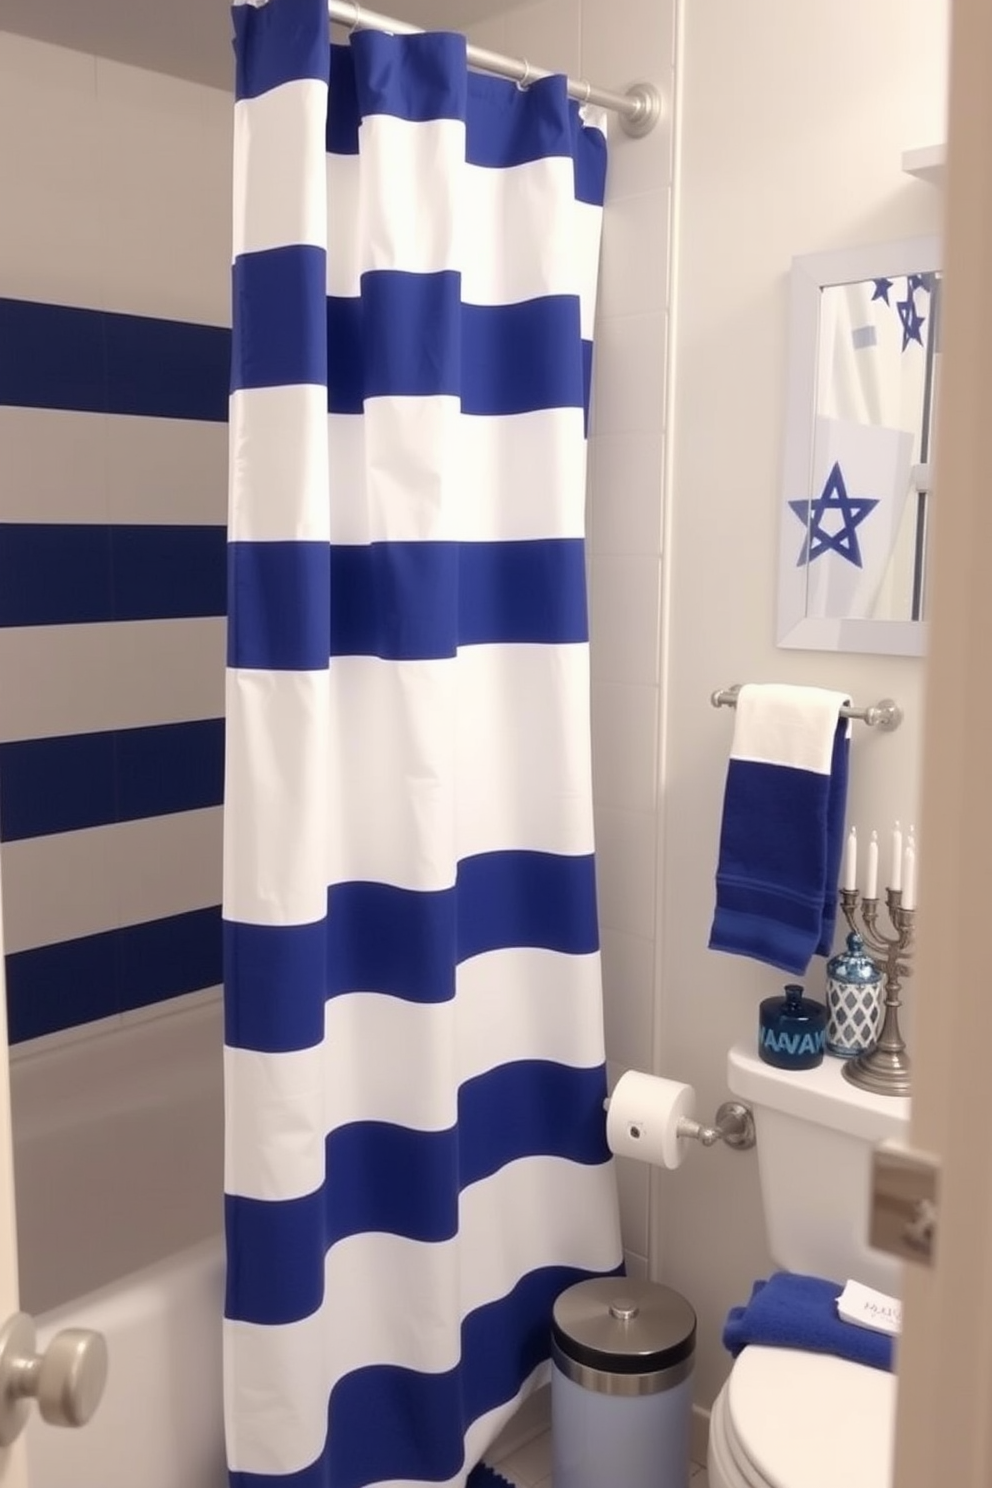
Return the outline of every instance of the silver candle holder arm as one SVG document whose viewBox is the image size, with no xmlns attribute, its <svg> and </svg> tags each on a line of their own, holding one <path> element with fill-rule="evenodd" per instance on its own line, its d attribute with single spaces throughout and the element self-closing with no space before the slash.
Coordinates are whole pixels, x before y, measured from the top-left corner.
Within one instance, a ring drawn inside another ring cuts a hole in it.
<svg viewBox="0 0 992 1488">
<path fill-rule="evenodd" d="M 902 892 L 886 889 L 886 908 L 895 935 L 885 934 L 878 924 L 878 898 L 861 897 L 857 890 L 839 890 L 841 907 L 850 929 L 858 934 L 884 973 L 884 1010 L 878 1040 L 870 1050 L 844 1063 L 843 1074 L 850 1082 L 861 1088 L 886 1096 L 908 1096 L 911 1090 L 910 1061 L 899 1025 L 902 980 L 912 974 L 911 955 L 914 933 L 915 909 L 901 908 Z M 861 924 L 857 923 L 859 900 Z"/>
<path fill-rule="evenodd" d="M 864 722 L 868 727 L 876 727 L 884 731 L 892 731 L 899 727 L 903 719 L 903 710 L 893 699 L 885 698 L 875 704 L 864 707 L 846 706 L 840 707 L 840 716 Z M 735 684 L 727 688 L 713 691 L 710 700 L 713 707 L 736 707 L 742 684 Z"/>
</svg>

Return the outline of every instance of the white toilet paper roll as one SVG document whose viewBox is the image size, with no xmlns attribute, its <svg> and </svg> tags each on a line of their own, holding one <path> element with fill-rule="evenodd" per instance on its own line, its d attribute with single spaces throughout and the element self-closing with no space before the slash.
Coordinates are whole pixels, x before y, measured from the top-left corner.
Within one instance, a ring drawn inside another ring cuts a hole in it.
<svg viewBox="0 0 992 1488">
<path fill-rule="evenodd" d="M 607 1115 L 607 1142 L 612 1153 L 671 1169 L 677 1168 L 683 1160 L 687 1142 L 678 1136 L 678 1124 L 681 1118 L 693 1118 L 695 1109 L 695 1090 L 689 1085 L 635 1071 L 628 1071 L 621 1076 L 610 1099 Z"/>
</svg>

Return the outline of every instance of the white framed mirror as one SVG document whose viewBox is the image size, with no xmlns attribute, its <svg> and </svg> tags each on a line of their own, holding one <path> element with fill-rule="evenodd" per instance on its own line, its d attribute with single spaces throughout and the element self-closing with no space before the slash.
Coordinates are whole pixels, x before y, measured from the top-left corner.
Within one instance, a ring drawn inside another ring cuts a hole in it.
<svg viewBox="0 0 992 1488">
<path fill-rule="evenodd" d="M 795 258 L 792 267 L 786 416 L 781 503 L 777 642 L 782 647 L 922 656 L 926 644 L 928 516 L 932 499 L 933 440 L 939 391 L 941 275 L 939 239 L 926 237 Z"/>
</svg>

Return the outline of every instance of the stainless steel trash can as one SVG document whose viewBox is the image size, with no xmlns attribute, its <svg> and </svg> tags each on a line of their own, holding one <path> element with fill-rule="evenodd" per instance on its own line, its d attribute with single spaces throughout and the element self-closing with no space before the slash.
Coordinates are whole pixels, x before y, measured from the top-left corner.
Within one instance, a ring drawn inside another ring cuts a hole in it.
<svg viewBox="0 0 992 1488">
<path fill-rule="evenodd" d="M 552 1435 L 554 1488 L 687 1488 L 696 1325 L 695 1311 L 680 1294 L 662 1285 L 630 1278 L 600 1278 L 579 1283 L 561 1294 L 554 1305 L 552 1329 Z"/>
</svg>

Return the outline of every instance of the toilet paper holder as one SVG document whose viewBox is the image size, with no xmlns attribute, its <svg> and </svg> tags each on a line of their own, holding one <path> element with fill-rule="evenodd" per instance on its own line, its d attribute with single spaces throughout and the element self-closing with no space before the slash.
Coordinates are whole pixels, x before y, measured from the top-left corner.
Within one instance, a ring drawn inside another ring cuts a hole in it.
<svg viewBox="0 0 992 1488">
<path fill-rule="evenodd" d="M 720 1142 L 735 1151 L 751 1150 L 756 1144 L 755 1124 L 752 1110 L 742 1102 L 729 1101 L 721 1104 L 716 1113 L 713 1126 L 706 1126 L 689 1117 L 680 1117 L 676 1127 L 677 1137 L 699 1141 L 705 1148 Z M 608 1096 L 603 1103 L 604 1111 L 609 1109 L 610 1101 Z M 632 1131 L 630 1135 L 637 1136 L 637 1132 Z"/>
<path fill-rule="evenodd" d="M 753 1148 L 756 1143 L 754 1118 L 751 1109 L 742 1102 L 729 1101 L 721 1104 L 716 1113 L 714 1125 L 709 1127 L 687 1117 L 680 1118 L 677 1127 L 678 1136 L 697 1140 L 706 1148 L 720 1141 L 733 1150 L 743 1151 Z"/>
</svg>

